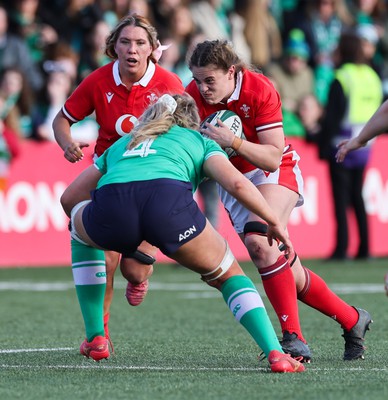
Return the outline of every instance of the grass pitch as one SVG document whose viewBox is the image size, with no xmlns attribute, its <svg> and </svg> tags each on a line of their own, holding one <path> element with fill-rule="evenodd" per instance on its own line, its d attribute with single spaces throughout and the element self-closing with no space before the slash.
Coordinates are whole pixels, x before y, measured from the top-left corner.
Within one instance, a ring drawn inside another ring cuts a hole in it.
<svg viewBox="0 0 388 400">
<path fill-rule="evenodd" d="M 305 265 L 323 277 L 332 289 L 349 303 L 366 309 L 371 313 L 374 321 L 366 337 L 367 350 L 365 360 L 342 362 L 344 344 L 340 325 L 301 303 L 300 316 L 304 333 L 313 353 L 313 360 L 304 374 L 274 374 L 269 372 L 266 360 L 258 362 L 259 350 L 249 335 L 234 319 L 223 301 L 220 293 L 201 282 L 197 275 L 175 265 L 156 265 L 149 292 L 143 304 L 137 307 L 129 307 L 124 297 L 125 283 L 117 271 L 110 329 L 116 352 L 110 359 L 97 363 L 79 356 L 78 347 L 83 339 L 84 328 L 73 284 L 70 268 L 24 268 L 0 269 L 0 400 L 29 399 L 135 399 L 139 400 L 172 399 L 176 400 L 211 399 L 235 400 L 240 399 L 323 399 L 327 400 L 370 399 L 388 399 L 388 332 L 388 301 L 383 288 L 383 277 L 388 268 L 388 259 L 378 259 L 373 261 L 332 263 L 306 260 Z M 243 264 L 246 272 L 255 282 L 263 298 L 276 330 L 280 334 L 279 325 L 252 264 Z"/>
</svg>

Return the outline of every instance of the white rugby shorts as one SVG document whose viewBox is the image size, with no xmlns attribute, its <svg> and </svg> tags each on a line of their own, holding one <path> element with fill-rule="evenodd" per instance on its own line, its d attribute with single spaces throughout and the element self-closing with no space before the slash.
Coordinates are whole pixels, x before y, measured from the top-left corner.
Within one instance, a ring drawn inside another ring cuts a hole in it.
<svg viewBox="0 0 388 400">
<path fill-rule="evenodd" d="M 287 187 L 289 189 L 299 194 L 299 198 L 297 202 L 296 207 L 302 206 L 304 202 L 303 191 L 303 178 L 298 163 L 300 159 L 299 155 L 290 146 L 286 146 L 282 158 L 280 166 L 275 172 L 271 173 L 259 169 L 255 169 L 244 174 L 255 186 L 266 184 L 276 184 Z M 226 210 L 237 233 L 243 233 L 244 227 L 248 219 L 250 212 L 243 206 L 231 195 L 219 185 L 218 186 L 219 196 Z"/>
</svg>

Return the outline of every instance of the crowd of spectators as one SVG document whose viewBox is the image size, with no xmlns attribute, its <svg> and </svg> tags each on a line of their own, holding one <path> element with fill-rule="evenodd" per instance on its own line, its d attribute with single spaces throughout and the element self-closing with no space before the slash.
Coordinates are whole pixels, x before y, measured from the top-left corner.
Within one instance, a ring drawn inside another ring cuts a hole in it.
<svg viewBox="0 0 388 400">
<path fill-rule="evenodd" d="M 75 86 L 90 72 L 110 61 L 104 54 L 105 37 L 118 20 L 128 13 L 135 12 L 146 16 L 157 29 L 161 43 L 170 46 L 163 54 L 160 60 L 161 65 L 177 73 L 186 86 L 192 76 L 186 64 L 187 55 L 196 43 L 205 39 L 226 38 L 231 40 L 242 59 L 270 77 L 282 96 L 285 133 L 289 136 L 299 136 L 313 141 L 326 105 L 330 84 L 334 76 L 336 47 L 343 30 L 355 29 L 363 40 L 370 64 L 382 80 L 385 98 L 388 96 L 388 24 L 386 0 L 148 0 L 14 0 L 0 2 L 0 166 L 17 154 L 14 140 L 54 140 L 51 125 L 51 121 Z M 81 134 L 84 140 L 93 141 L 97 134 L 98 126 L 92 117 L 73 129 L 73 135 Z"/>
</svg>

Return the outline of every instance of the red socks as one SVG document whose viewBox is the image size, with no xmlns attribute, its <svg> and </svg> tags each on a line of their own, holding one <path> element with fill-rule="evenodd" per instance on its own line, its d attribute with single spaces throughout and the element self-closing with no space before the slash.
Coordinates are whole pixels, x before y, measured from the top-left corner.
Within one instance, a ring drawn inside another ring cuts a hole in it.
<svg viewBox="0 0 388 400">
<path fill-rule="evenodd" d="M 333 292 L 329 288 L 323 279 L 307 268 L 303 267 L 306 275 L 306 283 L 304 288 L 298 295 L 298 299 L 307 305 L 315 309 L 332 318 L 342 325 L 342 329 L 349 330 L 358 322 L 358 313 L 355 308 L 349 305 L 341 299 Z"/>
<path fill-rule="evenodd" d="M 299 319 L 298 311 L 297 296 L 294 278 L 288 262 L 284 256 L 280 256 L 274 264 L 259 271 L 266 294 L 278 317 L 281 326 L 282 332 L 286 331 L 297 334 L 299 339 L 305 342 L 301 330 Z"/>
</svg>

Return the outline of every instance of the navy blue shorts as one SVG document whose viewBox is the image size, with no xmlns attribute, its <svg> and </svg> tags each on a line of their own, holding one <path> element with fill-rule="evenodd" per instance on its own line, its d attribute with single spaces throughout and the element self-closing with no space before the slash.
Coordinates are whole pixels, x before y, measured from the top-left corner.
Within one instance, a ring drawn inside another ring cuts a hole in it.
<svg viewBox="0 0 388 400">
<path fill-rule="evenodd" d="M 125 257 L 137 249 L 140 243 L 144 240 L 157 247 L 166 255 L 172 254 L 182 245 L 199 235 L 205 227 L 206 219 L 194 199 L 191 184 L 171 179 L 158 179 L 155 180 L 106 185 L 92 192 L 92 202 L 85 207 L 83 214 L 83 223 L 88 234 L 93 241 L 102 248 L 119 252 Z"/>
</svg>

